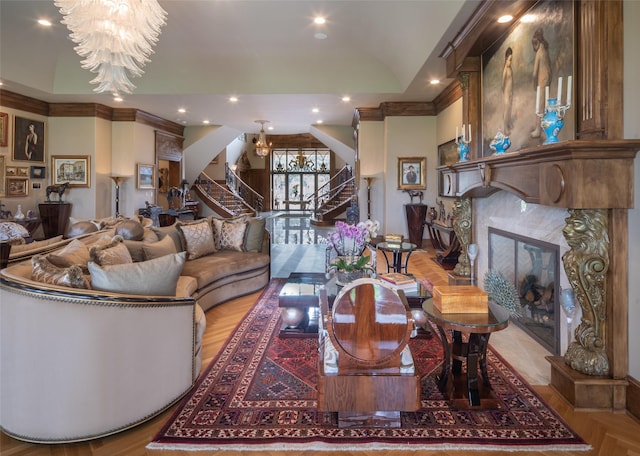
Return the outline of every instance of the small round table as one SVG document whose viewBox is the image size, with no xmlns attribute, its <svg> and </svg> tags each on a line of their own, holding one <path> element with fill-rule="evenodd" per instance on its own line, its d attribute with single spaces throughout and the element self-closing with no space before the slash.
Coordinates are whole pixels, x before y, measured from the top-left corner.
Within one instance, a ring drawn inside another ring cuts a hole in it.
<svg viewBox="0 0 640 456">
<path fill-rule="evenodd" d="M 461 396 L 459 390 L 464 390 L 468 399 L 467 406 L 476 407 L 493 407 L 495 402 L 491 395 L 491 387 L 486 364 L 486 354 L 490 333 L 502 330 L 508 326 L 510 314 L 505 308 L 490 301 L 488 313 L 442 313 L 434 307 L 433 298 L 424 301 L 422 307 L 427 316 L 438 328 L 444 351 L 444 361 L 442 370 L 439 380 L 439 389 L 453 400 Z M 482 385 L 478 376 L 478 368 L 481 368 Z M 463 361 L 466 361 L 466 373 L 462 372 Z M 463 334 L 467 335 L 467 342 L 463 342 Z M 451 341 L 446 333 L 451 330 Z M 466 387 L 464 380 L 466 376 Z"/>
<path fill-rule="evenodd" d="M 417 247 L 417 245 L 409 242 L 403 242 L 400 244 L 391 244 L 387 242 L 379 242 L 376 246 L 383 254 L 387 267 L 387 272 L 407 273 L 407 267 L 410 255 Z M 387 252 L 391 252 L 393 260 L 391 264 L 387 255 Z M 403 263 L 402 258 L 404 252 L 406 255 Z"/>
</svg>

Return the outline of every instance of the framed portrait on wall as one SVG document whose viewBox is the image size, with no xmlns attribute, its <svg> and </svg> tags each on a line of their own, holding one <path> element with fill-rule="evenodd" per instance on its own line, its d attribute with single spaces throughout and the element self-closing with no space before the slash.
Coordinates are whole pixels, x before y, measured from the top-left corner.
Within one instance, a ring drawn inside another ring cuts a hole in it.
<svg viewBox="0 0 640 456">
<path fill-rule="evenodd" d="M 403 190 L 422 190 L 426 189 L 426 157 L 398 157 L 398 189 Z"/>
<path fill-rule="evenodd" d="M 526 14 L 532 21 L 521 21 L 482 54 L 482 156 L 491 155 L 490 143 L 499 130 L 511 139 L 510 151 L 539 146 L 547 139 L 540 127 L 540 121 L 546 105 L 545 86 L 549 86 L 549 98 L 556 98 L 560 94 L 562 106 L 567 103 L 568 77 L 574 75 L 574 2 L 555 1 L 541 2 L 535 4 Z M 575 108 L 566 111 L 564 128 L 560 131 L 560 141 L 575 139 Z M 560 77 L 563 83 L 559 92 Z M 573 77 L 572 91 L 576 82 Z M 540 113 L 536 115 L 536 105 Z"/>
<path fill-rule="evenodd" d="M 0 112 L 0 147 L 8 147 L 8 139 L 9 121 L 9 117 L 8 113 Z"/>
<path fill-rule="evenodd" d="M 13 161 L 22 161 L 39 162 L 44 163 L 45 159 L 45 122 L 15 116 L 14 124 L 13 147 Z"/>
<path fill-rule="evenodd" d="M 64 156 L 51 156 L 51 180 L 53 185 L 59 185 L 68 182 L 70 187 L 90 187 L 90 156 L 86 155 L 68 155 Z"/>
<path fill-rule="evenodd" d="M 156 180 L 155 177 L 155 165 L 149 164 L 137 164 L 137 189 L 154 189 Z"/>
</svg>

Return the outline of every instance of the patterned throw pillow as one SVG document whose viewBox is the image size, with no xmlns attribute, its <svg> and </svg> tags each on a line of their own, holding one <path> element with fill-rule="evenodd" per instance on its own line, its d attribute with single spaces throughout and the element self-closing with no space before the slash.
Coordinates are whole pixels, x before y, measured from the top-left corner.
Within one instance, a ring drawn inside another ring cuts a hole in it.
<svg viewBox="0 0 640 456">
<path fill-rule="evenodd" d="M 216 248 L 214 242 L 212 227 L 208 219 L 202 219 L 195 222 L 188 223 L 180 222 L 176 223 L 176 227 L 181 234 L 184 241 L 184 246 L 187 253 L 187 259 L 191 260 L 216 252 Z"/>
<path fill-rule="evenodd" d="M 217 250 L 229 250 L 242 251 L 244 246 L 244 238 L 247 226 L 247 218 L 243 216 L 235 219 L 224 220 L 222 219 L 212 218 L 212 221 L 214 229 L 214 237 Z"/>
<path fill-rule="evenodd" d="M 84 289 L 90 288 L 89 284 L 83 273 L 82 269 L 79 265 L 74 265 L 67 268 L 60 268 L 50 263 L 44 255 L 36 255 L 31 259 L 32 265 L 32 279 L 36 281 L 48 284 Z"/>
<path fill-rule="evenodd" d="M 120 236 L 116 234 L 108 244 L 92 245 L 89 250 L 90 260 L 102 266 L 127 263 L 132 263 L 133 261 L 130 253 L 124 243 L 124 239 Z"/>
</svg>

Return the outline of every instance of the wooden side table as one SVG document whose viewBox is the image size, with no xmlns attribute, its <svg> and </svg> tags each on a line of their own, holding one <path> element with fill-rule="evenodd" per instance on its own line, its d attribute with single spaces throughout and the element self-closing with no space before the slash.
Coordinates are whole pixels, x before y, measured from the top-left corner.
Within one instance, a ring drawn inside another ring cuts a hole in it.
<svg viewBox="0 0 640 456">
<path fill-rule="evenodd" d="M 39 211 L 42 222 L 42 226 L 45 238 L 46 239 L 60 235 L 66 234 L 66 230 L 71 212 L 71 203 L 59 202 L 53 202 L 49 203 L 43 203 L 39 204 Z"/>
<path fill-rule="evenodd" d="M 502 330 L 507 327 L 510 315 L 506 309 L 494 303 L 489 303 L 489 313 L 473 313 L 463 314 L 459 313 L 443 314 L 433 306 L 433 299 L 426 299 L 423 304 L 423 309 L 427 316 L 438 328 L 445 355 L 443 366 L 439 380 L 439 389 L 460 407 L 494 408 L 497 402 L 491 392 L 491 385 L 486 366 L 486 355 L 490 333 Z M 466 372 L 462 371 L 463 361 L 466 361 Z"/>
</svg>

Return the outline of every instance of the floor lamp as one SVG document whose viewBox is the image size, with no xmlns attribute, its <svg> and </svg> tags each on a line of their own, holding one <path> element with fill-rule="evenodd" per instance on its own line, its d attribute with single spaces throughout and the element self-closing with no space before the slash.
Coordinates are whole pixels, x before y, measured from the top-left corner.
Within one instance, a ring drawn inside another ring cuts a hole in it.
<svg viewBox="0 0 640 456">
<path fill-rule="evenodd" d="M 113 176 L 112 174 L 111 179 L 114 181 L 115 185 L 115 216 L 118 217 L 119 215 L 119 197 L 120 183 L 127 179 L 129 177 L 123 176 Z"/>
<path fill-rule="evenodd" d="M 367 187 L 367 216 L 368 220 L 371 220 L 371 182 L 373 181 L 374 177 L 371 176 L 363 177 L 363 178 L 366 183 Z"/>
</svg>

